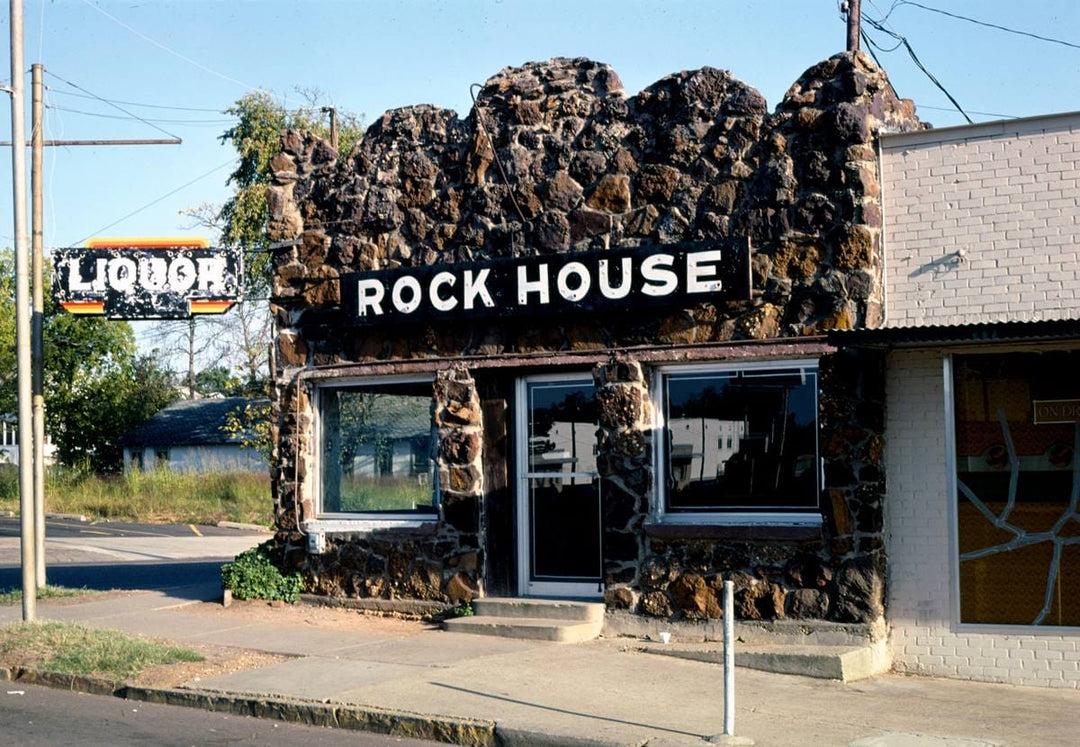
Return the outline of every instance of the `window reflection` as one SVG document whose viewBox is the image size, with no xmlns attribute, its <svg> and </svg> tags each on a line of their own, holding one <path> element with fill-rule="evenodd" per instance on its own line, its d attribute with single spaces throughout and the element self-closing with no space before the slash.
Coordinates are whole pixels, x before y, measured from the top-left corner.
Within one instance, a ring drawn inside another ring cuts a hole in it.
<svg viewBox="0 0 1080 747">
<path fill-rule="evenodd" d="M 664 447 L 666 456 L 667 510 L 804 510 L 818 507 L 816 372 L 803 370 L 725 371 L 669 374 L 665 379 Z"/>
<path fill-rule="evenodd" d="M 322 471 L 322 513 L 433 511 L 434 477 L 431 382 L 391 384 L 323 389 L 321 393 Z"/>
</svg>

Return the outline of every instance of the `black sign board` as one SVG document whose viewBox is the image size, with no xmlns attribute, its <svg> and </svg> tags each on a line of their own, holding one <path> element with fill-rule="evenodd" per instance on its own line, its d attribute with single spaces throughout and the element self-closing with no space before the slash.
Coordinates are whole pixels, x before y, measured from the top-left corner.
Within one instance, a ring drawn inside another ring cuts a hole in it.
<svg viewBox="0 0 1080 747">
<path fill-rule="evenodd" d="M 749 240 L 644 246 L 597 251 L 498 259 L 479 262 L 413 267 L 341 275 L 343 315 L 347 324 L 369 325 L 541 314 L 629 309 L 750 298 Z"/>
<path fill-rule="evenodd" d="M 182 239 L 94 240 L 87 247 L 55 249 L 53 253 L 52 288 L 57 303 L 70 313 L 104 315 L 113 319 L 184 319 L 196 314 L 224 313 L 241 296 L 243 280 L 242 258 L 239 251 L 205 246 L 205 241 L 191 241 L 184 245 Z"/>
</svg>

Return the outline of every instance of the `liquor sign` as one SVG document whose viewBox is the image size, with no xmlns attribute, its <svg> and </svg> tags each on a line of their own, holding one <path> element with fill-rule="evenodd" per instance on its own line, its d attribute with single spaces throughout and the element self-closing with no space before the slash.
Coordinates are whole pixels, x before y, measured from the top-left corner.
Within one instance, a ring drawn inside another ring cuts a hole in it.
<svg viewBox="0 0 1080 747">
<path fill-rule="evenodd" d="M 103 315 L 113 319 L 184 319 L 196 314 L 223 314 L 241 297 L 243 281 L 243 263 L 239 251 L 210 247 L 205 239 L 175 238 L 132 238 L 128 239 L 91 239 L 85 247 L 55 249 L 53 255 L 52 286 L 56 302 L 69 313 Z"/>
<path fill-rule="evenodd" d="M 342 306 L 348 323 L 366 325 L 528 315 L 578 311 L 591 312 L 733 300 L 750 299 L 749 239 L 735 241 L 643 246 L 610 250 L 512 258 L 342 274 Z"/>
</svg>

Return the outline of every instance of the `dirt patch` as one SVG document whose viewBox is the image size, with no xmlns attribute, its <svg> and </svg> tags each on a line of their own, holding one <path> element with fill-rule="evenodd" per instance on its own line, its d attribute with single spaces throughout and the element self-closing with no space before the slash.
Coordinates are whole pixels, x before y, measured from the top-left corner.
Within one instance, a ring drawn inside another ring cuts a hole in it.
<svg viewBox="0 0 1080 747">
<path fill-rule="evenodd" d="M 155 666 L 143 671 L 139 676 L 134 679 L 135 683 L 146 687 L 173 688 L 183 685 L 197 687 L 200 680 L 204 680 L 237 672 L 269 666 L 292 658 L 287 656 L 257 651 L 227 647 L 184 643 L 183 647 L 198 652 L 205 660 L 201 662 L 185 662 Z"/>
<path fill-rule="evenodd" d="M 238 624 L 256 622 L 273 624 L 282 628 L 312 626 L 324 630 L 337 630 L 388 636 L 405 637 L 436 629 L 438 625 L 426 622 L 383 616 L 356 610 L 301 604 L 291 605 L 254 600 L 233 602 L 228 608 L 218 603 L 207 602 L 186 606 L 185 611 L 220 620 L 234 621 Z M 177 644 L 196 651 L 206 658 L 204 662 L 164 665 L 144 671 L 136 680 L 138 684 L 157 687 L 198 686 L 199 681 L 231 673 L 265 667 L 294 657 L 245 649 L 181 642 Z"/>
<path fill-rule="evenodd" d="M 438 624 L 434 623 L 377 614 L 359 610 L 303 604 L 292 605 L 254 600 L 235 601 L 228 607 L 208 602 L 185 607 L 185 611 L 220 619 L 248 622 L 270 622 L 284 626 L 295 625 L 308 625 L 328 629 L 357 631 L 382 635 L 407 636 L 438 629 Z"/>
</svg>

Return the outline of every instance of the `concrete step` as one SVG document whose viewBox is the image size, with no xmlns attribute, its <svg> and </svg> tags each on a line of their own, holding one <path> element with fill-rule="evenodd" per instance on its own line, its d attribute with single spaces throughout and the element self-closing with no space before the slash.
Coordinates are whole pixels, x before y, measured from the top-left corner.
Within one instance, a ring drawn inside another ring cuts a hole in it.
<svg viewBox="0 0 1080 747">
<path fill-rule="evenodd" d="M 790 674 L 849 682 L 867 678 L 889 671 L 891 662 L 886 645 L 882 642 L 855 646 L 801 645 L 788 644 L 766 645 L 737 645 L 734 658 L 736 666 L 777 673 Z M 723 664 L 723 645 L 719 643 L 691 644 L 674 644 L 650 643 L 640 649 L 648 653 L 719 664 Z"/>
<path fill-rule="evenodd" d="M 450 618 L 443 622 L 443 628 L 451 632 L 487 635 L 526 640 L 539 640 L 563 643 L 576 643 L 591 640 L 598 637 L 602 628 L 602 621 L 574 620 L 531 617 L 514 617 L 487 615 L 476 615 L 469 617 Z"/>
<path fill-rule="evenodd" d="M 539 619 L 593 622 L 602 624 L 604 620 L 605 608 L 603 603 L 597 603 L 550 599 L 485 597 L 473 600 L 472 604 L 476 617 L 535 618 Z"/>
</svg>

